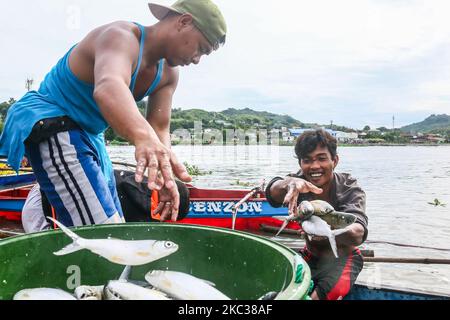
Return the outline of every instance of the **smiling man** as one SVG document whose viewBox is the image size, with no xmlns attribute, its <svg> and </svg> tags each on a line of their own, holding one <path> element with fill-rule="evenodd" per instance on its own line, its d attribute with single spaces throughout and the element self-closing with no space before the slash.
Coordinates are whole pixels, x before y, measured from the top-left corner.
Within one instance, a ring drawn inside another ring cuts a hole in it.
<svg viewBox="0 0 450 320">
<path fill-rule="evenodd" d="M 123 222 L 123 215 L 117 195 L 111 162 L 106 151 L 104 140 L 104 132 L 109 126 L 135 146 L 135 158 L 137 163 L 136 182 L 142 182 L 144 171 L 148 171 L 148 188 L 160 191 L 158 211 L 163 219 L 177 220 L 180 198 L 174 176 L 188 183 L 191 177 L 172 151 L 170 141 L 170 124 L 173 95 L 177 87 L 179 76 L 178 66 L 185 66 L 199 63 L 202 56 L 209 54 L 225 43 L 226 33 L 226 23 L 217 6 L 211 0 L 180 0 L 170 7 L 149 3 L 151 11 L 160 22 L 147 27 L 134 22 L 120 21 L 98 27 L 71 48 L 47 75 L 37 91 L 31 91 L 10 108 L 0 141 L 0 156 L 6 156 L 10 166 L 17 170 L 24 153 L 30 161 L 40 187 L 54 209 L 58 220 L 67 226 L 74 226 Z M 142 116 L 135 103 L 149 97 L 146 117 Z"/>
<path fill-rule="evenodd" d="M 314 236 L 310 241 L 306 236 L 306 246 L 300 252 L 310 267 L 315 286 L 312 298 L 316 300 L 335 300 L 344 298 L 350 290 L 363 267 L 363 258 L 357 247 L 367 239 L 368 231 L 368 219 L 365 213 L 366 197 L 364 192 L 358 185 L 356 180 L 346 173 L 338 173 L 334 171 L 339 161 L 336 139 L 324 130 L 308 130 L 298 138 L 295 148 L 295 152 L 299 161 L 300 171 L 285 178 L 277 177 L 271 180 L 266 189 L 266 197 L 273 207 L 288 205 L 290 213 L 297 213 L 298 206 L 302 201 L 321 200 L 328 202 L 338 211 L 351 213 L 357 216 L 357 221 L 348 228 L 348 232 L 336 237 L 339 258 L 335 258 L 330 247 L 328 239 Z"/>
</svg>

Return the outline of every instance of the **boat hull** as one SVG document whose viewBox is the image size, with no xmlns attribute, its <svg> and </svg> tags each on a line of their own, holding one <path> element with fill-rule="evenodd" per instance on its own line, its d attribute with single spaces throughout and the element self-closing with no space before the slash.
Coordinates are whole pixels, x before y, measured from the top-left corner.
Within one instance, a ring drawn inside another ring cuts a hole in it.
<svg viewBox="0 0 450 320">
<path fill-rule="evenodd" d="M 32 173 L 23 173 L 21 174 L 1 175 L 0 176 L 0 186 L 13 186 L 15 185 L 27 183 L 31 183 L 36 181 L 35 175 Z"/>
<path fill-rule="evenodd" d="M 410 289 L 392 288 L 384 286 L 379 288 L 372 288 L 368 285 L 364 284 L 360 284 L 356 283 L 353 287 L 349 294 L 343 300 L 450 300 L 450 296 L 440 295 L 436 293 L 426 292 L 420 292 Z"/>
<path fill-rule="evenodd" d="M 200 189 L 190 186 L 190 206 L 188 215 L 183 220 L 176 222 L 180 224 L 190 224 L 226 228 L 232 228 L 232 214 L 234 205 L 247 195 L 249 191 L 235 190 L 216 190 Z M 237 219 L 235 225 L 235 230 L 248 231 L 260 231 L 262 225 L 270 227 L 280 227 L 284 221 L 282 219 L 288 215 L 287 207 L 273 208 L 266 199 L 259 194 L 242 205 L 237 211 Z M 21 213 L 31 186 L 24 186 L 26 187 L 14 188 L 0 191 L 0 216 L 10 220 L 17 221 L 21 221 Z M 287 230 L 299 230 L 300 226 L 297 223 L 293 222 L 287 226 Z"/>
</svg>

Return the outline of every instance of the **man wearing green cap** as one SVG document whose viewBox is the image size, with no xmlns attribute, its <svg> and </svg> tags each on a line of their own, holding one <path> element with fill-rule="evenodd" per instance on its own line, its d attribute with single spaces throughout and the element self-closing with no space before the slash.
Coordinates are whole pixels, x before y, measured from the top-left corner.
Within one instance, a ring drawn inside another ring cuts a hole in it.
<svg viewBox="0 0 450 320">
<path fill-rule="evenodd" d="M 175 176 L 186 183 L 192 179 L 170 148 L 170 125 L 172 98 L 178 83 L 178 67 L 199 63 L 202 56 L 209 54 L 225 43 L 226 33 L 226 23 L 217 6 L 211 0 L 180 0 L 170 7 L 149 3 L 150 10 L 159 22 L 149 27 L 131 22 L 114 22 L 95 29 L 69 50 L 66 54 L 46 76 L 38 91 L 31 91 L 10 108 L 0 140 L 0 156 L 6 156 L 10 165 L 17 170 L 24 153 L 30 161 L 43 194 L 54 208 L 55 216 L 67 226 L 73 226 L 123 222 L 123 215 L 117 195 L 112 167 L 104 143 L 104 132 L 109 126 L 135 146 L 136 170 L 136 181 L 141 182 L 146 171 L 148 172 L 148 188 L 158 190 L 160 202 L 156 213 L 161 213 L 161 220 L 176 220 L 180 201 Z M 136 106 L 136 102 L 149 96 L 147 116 L 143 118 Z"/>
</svg>

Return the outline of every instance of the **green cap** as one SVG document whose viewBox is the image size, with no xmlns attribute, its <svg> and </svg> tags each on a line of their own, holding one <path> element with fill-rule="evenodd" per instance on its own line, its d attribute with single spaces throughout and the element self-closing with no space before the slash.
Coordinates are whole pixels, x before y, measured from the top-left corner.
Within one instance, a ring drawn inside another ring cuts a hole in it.
<svg viewBox="0 0 450 320">
<path fill-rule="evenodd" d="M 153 3 L 149 3 L 149 6 L 152 13 L 158 20 L 162 20 L 171 12 L 175 12 L 181 14 L 188 14 L 192 15 L 195 26 L 199 29 L 214 48 L 216 48 L 225 42 L 227 28 L 225 20 L 217 5 L 210 0 L 179 0 L 170 7 L 168 7 Z"/>
</svg>

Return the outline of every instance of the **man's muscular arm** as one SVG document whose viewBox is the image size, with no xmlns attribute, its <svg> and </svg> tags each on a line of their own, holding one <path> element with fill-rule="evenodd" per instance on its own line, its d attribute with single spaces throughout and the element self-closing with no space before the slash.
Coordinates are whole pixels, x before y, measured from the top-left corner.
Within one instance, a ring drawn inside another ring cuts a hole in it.
<svg viewBox="0 0 450 320">
<path fill-rule="evenodd" d="M 162 143 L 169 148 L 171 147 L 170 134 L 170 122 L 172 110 L 172 99 L 178 84 L 179 72 L 177 68 L 166 67 L 165 72 L 167 75 L 167 83 L 161 88 L 151 95 L 148 101 L 147 112 L 146 118 L 148 122 L 155 131 Z"/>
<path fill-rule="evenodd" d="M 188 174 L 178 162 L 176 158 L 171 157 L 170 150 L 160 141 L 156 132 L 137 109 L 133 96 L 129 89 L 134 58 L 139 50 L 139 43 L 134 34 L 114 26 L 103 31 L 97 38 L 95 45 L 95 62 L 94 73 L 95 81 L 94 98 L 99 106 L 102 115 L 115 131 L 136 146 L 135 156 L 138 166 L 136 173 L 136 181 L 141 183 L 145 168 L 148 168 L 149 188 L 159 190 L 162 186 L 156 185 L 157 173 L 161 171 L 164 187 L 171 191 L 174 205 L 179 202 L 179 196 L 176 185 L 173 180 L 172 171 L 182 180 L 190 180 Z"/>
</svg>

